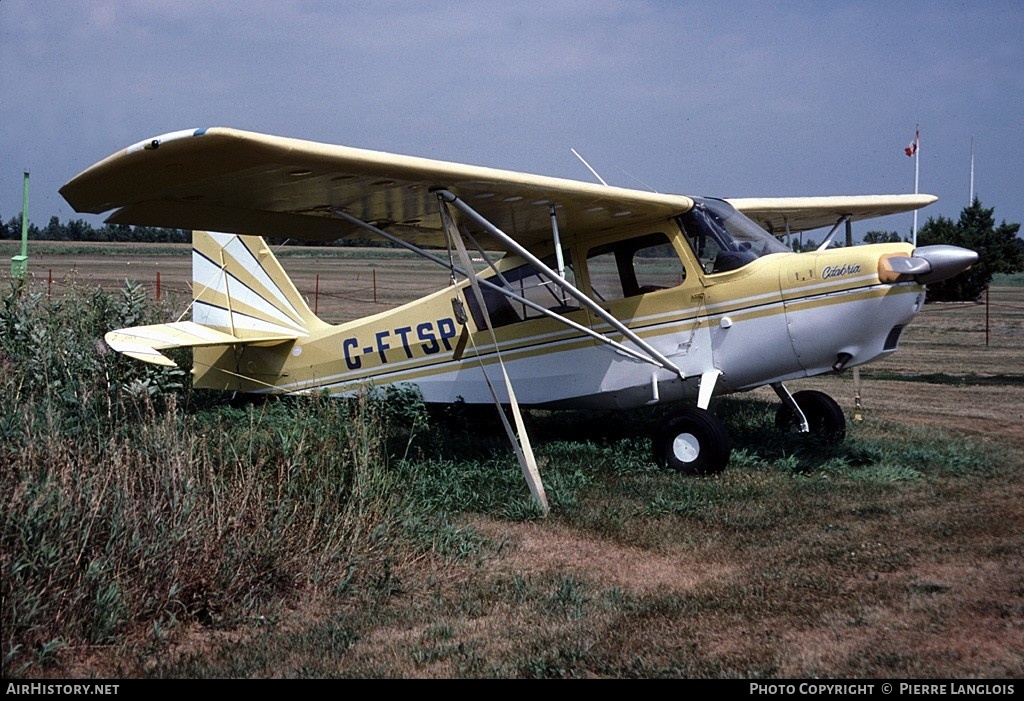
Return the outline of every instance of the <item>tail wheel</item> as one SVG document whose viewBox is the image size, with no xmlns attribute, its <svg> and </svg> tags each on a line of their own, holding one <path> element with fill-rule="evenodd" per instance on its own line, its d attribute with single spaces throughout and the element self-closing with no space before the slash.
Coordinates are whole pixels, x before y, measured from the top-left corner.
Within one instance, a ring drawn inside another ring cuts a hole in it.
<svg viewBox="0 0 1024 701">
<path fill-rule="evenodd" d="M 813 390 L 804 390 L 793 394 L 793 398 L 807 419 L 811 436 L 819 438 L 831 444 L 836 444 L 845 440 L 846 426 L 845 415 L 838 403 L 827 394 Z M 776 415 L 776 425 L 781 431 L 799 431 L 799 422 L 797 416 L 789 406 L 783 404 L 778 409 Z"/>
<path fill-rule="evenodd" d="M 655 457 L 659 465 L 685 474 L 698 475 L 720 473 L 729 462 L 731 451 L 727 429 L 720 419 L 706 410 L 693 407 L 683 409 L 668 416 L 658 429 L 653 441 Z"/>
</svg>

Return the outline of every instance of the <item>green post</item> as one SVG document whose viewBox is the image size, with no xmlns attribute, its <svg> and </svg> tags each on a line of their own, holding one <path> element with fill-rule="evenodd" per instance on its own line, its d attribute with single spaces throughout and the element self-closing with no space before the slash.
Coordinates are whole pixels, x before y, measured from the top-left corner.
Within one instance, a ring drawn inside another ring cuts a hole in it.
<svg viewBox="0 0 1024 701">
<path fill-rule="evenodd" d="M 19 280 L 24 280 L 27 274 L 27 267 L 28 255 L 27 244 L 29 223 L 28 222 L 29 180 L 29 172 L 24 172 L 23 197 L 22 224 L 21 254 L 12 257 L 11 270 L 12 278 Z"/>
</svg>

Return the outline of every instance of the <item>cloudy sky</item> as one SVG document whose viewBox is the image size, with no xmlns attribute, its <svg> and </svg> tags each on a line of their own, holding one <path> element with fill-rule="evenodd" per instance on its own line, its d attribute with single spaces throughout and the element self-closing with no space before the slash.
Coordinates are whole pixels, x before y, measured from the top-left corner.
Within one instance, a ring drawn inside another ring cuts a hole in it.
<svg viewBox="0 0 1024 701">
<path fill-rule="evenodd" d="M 914 192 L 914 162 L 902 152 L 921 125 L 920 190 L 941 197 L 920 215 L 956 217 L 969 200 L 971 138 L 974 142 L 976 193 L 1001 221 L 1024 222 L 1024 5 L 1019 1 L 701 2 L 638 0 L 370 1 L 0 0 L 0 216 L 5 221 L 21 211 L 22 171 L 31 171 L 30 219 L 38 224 L 77 216 L 56 192 L 62 183 L 101 158 L 144 138 L 184 128 L 226 126 L 360 147 L 592 181 L 592 177 L 569 150 L 577 149 L 611 184 L 685 194 L 743 197 Z M 911 230 L 911 214 L 860 225 L 860 229 Z"/>
</svg>

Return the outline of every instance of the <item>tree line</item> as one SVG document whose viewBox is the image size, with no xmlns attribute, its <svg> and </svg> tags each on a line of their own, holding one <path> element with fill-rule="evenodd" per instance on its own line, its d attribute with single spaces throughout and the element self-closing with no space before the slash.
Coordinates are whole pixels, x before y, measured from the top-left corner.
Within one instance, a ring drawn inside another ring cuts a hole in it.
<svg viewBox="0 0 1024 701">
<path fill-rule="evenodd" d="M 957 222 L 942 216 L 929 218 L 917 234 L 917 245 L 950 244 L 977 251 L 981 259 L 972 268 L 951 279 L 928 286 L 928 301 L 976 300 L 981 296 L 995 274 L 1024 272 L 1024 241 L 1019 236 L 1020 224 L 1003 222 L 995 225 L 994 208 L 984 208 L 977 196 L 971 204 L 963 209 Z M 52 216 L 44 229 L 30 223 L 28 235 L 30 240 L 92 242 L 191 243 L 191 231 L 184 229 L 110 224 L 94 227 L 81 219 L 73 219 L 63 224 L 57 216 Z M 910 238 L 891 231 L 869 231 L 864 237 L 864 243 L 910 242 Z M 21 238 L 21 215 L 4 222 L 0 216 L 0 240 L 16 240 Z M 814 250 L 818 245 L 812 238 L 805 241 L 793 240 L 793 250 Z M 340 240 L 331 243 L 302 242 L 302 245 L 352 245 L 348 241 Z M 284 238 L 269 238 L 271 245 L 279 245 L 289 240 Z M 380 246 L 390 247 L 389 243 L 381 241 Z"/>
<path fill-rule="evenodd" d="M 947 244 L 974 250 L 979 254 L 979 261 L 968 270 L 954 277 L 927 287 L 927 301 L 971 301 L 979 299 L 991 282 L 995 274 L 1011 274 L 1024 271 L 1024 240 L 1019 237 L 1020 224 L 1003 221 L 999 226 L 995 225 L 994 208 L 984 208 L 976 196 L 971 204 L 963 209 L 957 221 L 943 216 L 929 218 L 917 233 L 917 246 Z M 873 230 L 866 233 L 863 238 L 864 244 L 912 242 L 911 234 L 902 237 L 898 232 Z M 793 239 L 791 246 L 794 251 L 814 251 L 819 245 L 814 239 L 800 240 Z M 836 241 L 832 246 L 842 246 L 842 242 Z"/>
<path fill-rule="evenodd" d="M 28 240 L 84 242 L 130 242 L 153 243 L 191 243 L 191 230 L 157 227 L 133 226 L 122 224 L 105 224 L 100 227 L 94 227 L 82 219 L 73 219 L 63 224 L 57 216 L 52 216 L 46 226 L 41 228 L 30 222 L 28 230 Z M 21 236 L 22 218 L 20 214 L 4 222 L 0 217 L 0 240 L 20 240 Z"/>
<path fill-rule="evenodd" d="M 96 228 L 82 219 L 73 219 L 65 223 L 56 216 L 52 216 L 44 228 L 29 222 L 28 237 L 31 241 L 134 243 L 183 244 L 191 243 L 192 231 L 188 229 L 142 226 L 133 226 L 125 224 L 105 224 Z M 266 237 L 270 245 L 282 245 L 288 242 L 305 246 L 334 246 L 357 245 L 368 247 L 393 247 L 389 242 L 358 242 L 343 240 L 330 242 L 308 241 L 296 241 L 283 237 Z M 0 216 L 0 240 L 21 240 L 22 218 L 20 214 L 4 222 Z"/>
<path fill-rule="evenodd" d="M 941 216 L 928 219 L 918 232 L 916 246 L 941 245 L 953 245 L 976 251 L 979 255 L 979 261 L 969 269 L 950 279 L 927 285 L 927 301 L 971 301 L 979 299 L 989 285 L 995 274 L 1011 274 L 1024 271 L 1024 240 L 1019 237 L 1020 224 L 1003 222 L 996 226 L 993 208 L 984 208 L 976 196 L 971 204 L 963 209 L 957 221 Z M 864 237 L 865 243 L 899 242 L 902 238 L 895 232 L 870 232 Z"/>
</svg>

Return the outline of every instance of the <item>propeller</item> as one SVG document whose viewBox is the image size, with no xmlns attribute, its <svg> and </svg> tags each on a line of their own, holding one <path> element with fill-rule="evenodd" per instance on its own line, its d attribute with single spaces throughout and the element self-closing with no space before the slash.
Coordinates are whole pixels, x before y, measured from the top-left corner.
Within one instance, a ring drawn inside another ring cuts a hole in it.
<svg viewBox="0 0 1024 701">
<path fill-rule="evenodd" d="M 911 260 L 921 260 L 929 267 L 926 271 L 914 273 L 921 284 L 929 284 L 950 278 L 969 268 L 980 259 L 977 252 L 967 249 L 950 245 L 931 245 L 914 249 Z"/>
<path fill-rule="evenodd" d="M 975 251 L 951 245 L 931 245 L 916 248 L 911 256 L 885 256 L 880 262 L 880 273 L 889 273 L 883 277 L 892 277 L 913 276 L 920 284 L 929 284 L 950 278 L 969 268 L 980 259 Z"/>
</svg>

